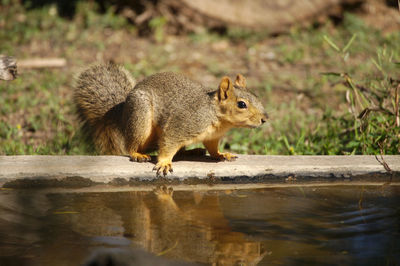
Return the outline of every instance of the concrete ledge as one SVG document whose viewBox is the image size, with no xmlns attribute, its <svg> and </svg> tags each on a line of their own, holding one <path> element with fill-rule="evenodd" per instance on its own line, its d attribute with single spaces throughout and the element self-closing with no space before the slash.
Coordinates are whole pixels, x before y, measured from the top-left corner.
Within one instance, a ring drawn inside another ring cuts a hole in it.
<svg viewBox="0 0 400 266">
<path fill-rule="evenodd" d="M 389 172 L 372 156 L 274 156 L 240 155 L 235 162 L 216 162 L 205 157 L 199 158 L 191 158 L 173 162 L 174 173 L 166 179 L 158 179 L 152 169 L 155 163 L 142 163 L 130 162 L 128 157 L 120 156 L 0 156 L 0 187 L 33 187 L 42 185 L 49 186 L 76 186 L 81 187 L 99 184 L 126 185 L 144 184 L 155 182 L 199 183 L 254 183 L 311 182 L 354 181 L 358 180 L 386 182 L 390 180 L 394 182 L 400 182 L 400 155 L 384 156 L 385 161 L 393 172 Z"/>
</svg>

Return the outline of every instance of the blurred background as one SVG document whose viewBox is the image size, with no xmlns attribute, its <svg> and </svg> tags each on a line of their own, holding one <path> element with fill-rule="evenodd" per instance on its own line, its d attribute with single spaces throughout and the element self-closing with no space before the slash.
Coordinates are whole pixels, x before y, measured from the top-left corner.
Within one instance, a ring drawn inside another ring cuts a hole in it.
<svg viewBox="0 0 400 266">
<path fill-rule="evenodd" d="M 239 72 L 247 78 L 248 87 L 259 96 L 270 117 L 268 124 L 255 130 L 237 129 L 230 131 L 221 144 L 222 148 L 236 153 L 265 154 L 396 154 L 400 152 L 399 86 L 400 50 L 400 14 L 397 0 L 282 0 L 278 1 L 256 0 L 191 1 L 187 0 L 102 0 L 96 1 L 0 0 L 0 54 L 17 58 L 18 78 L 12 81 L 0 81 L 0 154 L 96 154 L 91 144 L 84 141 L 74 110 L 72 99 L 74 76 L 85 67 L 96 62 L 113 61 L 126 67 L 138 81 L 155 72 L 174 71 L 183 73 L 207 86 L 216 88 L 221 77 L 227 75 L 233 78 Z"/>
</svg>

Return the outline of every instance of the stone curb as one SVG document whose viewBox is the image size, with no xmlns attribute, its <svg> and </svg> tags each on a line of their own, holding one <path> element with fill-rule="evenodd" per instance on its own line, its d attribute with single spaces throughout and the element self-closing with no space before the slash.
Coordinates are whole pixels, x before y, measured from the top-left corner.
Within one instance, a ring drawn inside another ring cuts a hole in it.
<svg viewBox="0 0 400 266">
<path fill-rule="evenodd" d="M 21 156 L 0 156 L 0 187 L 33 187 L 43 185 L 48 187 L 67 186 L 75 186 L 80 187 L 98 184 L 129 185 L 146 184 L 163 181 L 190 184 L 207 183 L 240 183 L 245 184 L 256 183 L 297 182 L 317 182 L 348 181 L 360 180 L 369 182 L 373 181 L 386 182 L 390 180 L 397 183 L 400 179 L 400 154 L 382 157 L 392 171 L 388 172 L 374 156 L 278 156 L 240 155 L 235 162 L 216 162 L 207 157 L 187 158 L 173 162 L 174 173 L 166 178 L 157 178 L 152 169 L 155 163 L 142 163 L 130 162 L 128 157 L 118 156 Z"/>
</svg>

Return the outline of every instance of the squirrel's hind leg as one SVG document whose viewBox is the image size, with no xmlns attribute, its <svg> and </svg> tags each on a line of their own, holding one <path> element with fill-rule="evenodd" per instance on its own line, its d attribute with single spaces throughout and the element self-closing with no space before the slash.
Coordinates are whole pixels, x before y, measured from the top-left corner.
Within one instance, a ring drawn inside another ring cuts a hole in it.
<svg viewBox="0 0 400 266">
<path fill-rule="evenodd" d="M 141 92 L 139 96 L 134 94 L 128 96 L 127 101 L 131 101 L 129 104 L 125 104 L 124 115 L 127 122 L 125 128 L 125 146 L 128 153 L 132 161 L 142 162 L 146 162 L 151 160 L 150 156 L 144 153 L 155 137 L 154 129 L 152 126 L 153 117 L 150 100 Z"/>
</svg>

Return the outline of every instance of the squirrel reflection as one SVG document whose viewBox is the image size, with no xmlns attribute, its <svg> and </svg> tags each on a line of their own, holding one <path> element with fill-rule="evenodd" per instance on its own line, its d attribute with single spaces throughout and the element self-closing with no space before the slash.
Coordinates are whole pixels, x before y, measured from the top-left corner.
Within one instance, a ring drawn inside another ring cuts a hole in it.
<svg viewBox="0 0 400 266">
<path fill-rule="evenodd" d="M 79 206 L 92 213 L 85 213 L 86 218 L 78 219 L 73 224 L 73 229 L 80 234 L 91 235 L 110 235 L 119 236 L 123 235 L 151 253 L 173 259 L 215 265 L 256 265 L 264 256 L 260 243 L 246 239 L 245 234 L 238 232 L 233 232 L 223 214 L 220 205 L 217 192 L 202 192 L 184 193 L 173 199 L 173 189 L 162 186 L 149 193 L 138 192 L 122 193 L 116 198 L 111 193 L 104 197 L 93 198 L 98 202 L 90 202 L 90 206 Z M 93 223 L 101 220 L 99 226 Z"/>
</svg>

